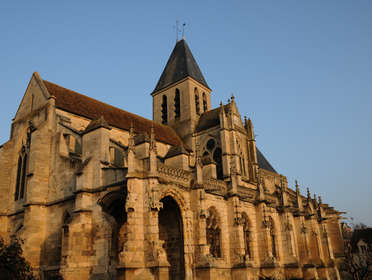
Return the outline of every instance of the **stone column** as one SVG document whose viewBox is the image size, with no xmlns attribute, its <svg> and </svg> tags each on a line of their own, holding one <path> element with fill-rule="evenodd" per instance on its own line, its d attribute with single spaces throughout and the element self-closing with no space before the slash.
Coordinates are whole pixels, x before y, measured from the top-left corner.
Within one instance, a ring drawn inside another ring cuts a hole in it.
<svg viewBox="0 0 372 280">
<path fill-rule="evenodd" d="M 124 244 L 123 251 L 119 253 L 119 260 L 118 279 L 135 279 L 135 274 L 136 270 L 145 268 L 145 262 L 144 251 L 145 253 L 144 227 L 143 223 L 144 219 L 144 207 L 143 203 L 144 199 L 144 183 L 142 179 L 136 177 L 134 173 L 130 174 L 128 172 L 127 179 L 127 183 L 128 193 L 126 202 L 127 222 L 128 229 L 127 236 L 127 240 Z M 125 268 L 125 278 L 123 274 L 123 268 Z"/>
<path fill-rule="evenodd" d="M 163 208 L 163 203 L 159 201 L 159 189 L 151 184 L 151 181 L 149 186 L 153 186 L 149 191 L 149 241 L 152 248 L 152 256 L 148 256 L 150 262 L 147 264 L 154 267 L 157 279 L 163 279 L 167 280 L 169 277 L 169 269 L 170 265 L 167 259 L 166 253 L 163 247 L 164 241 L 159 239 L 159 227 L 158 212 Z"/>
</svg>

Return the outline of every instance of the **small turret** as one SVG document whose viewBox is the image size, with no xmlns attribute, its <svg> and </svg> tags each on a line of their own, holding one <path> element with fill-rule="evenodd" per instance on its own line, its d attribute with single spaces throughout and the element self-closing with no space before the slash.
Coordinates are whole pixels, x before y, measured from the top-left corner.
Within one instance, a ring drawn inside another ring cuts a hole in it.
<svg viewBox="0 0 372 280">
<path fill-rule="evenodd" d="M 299 181 L 295 180 L 296 196 L 296 202 L 297 206 L 301 212 L 302 209 L 303 211 L 302 199 L 300 193 L 299 184 L 298 186 L 298 182 Z"/>
</svg>

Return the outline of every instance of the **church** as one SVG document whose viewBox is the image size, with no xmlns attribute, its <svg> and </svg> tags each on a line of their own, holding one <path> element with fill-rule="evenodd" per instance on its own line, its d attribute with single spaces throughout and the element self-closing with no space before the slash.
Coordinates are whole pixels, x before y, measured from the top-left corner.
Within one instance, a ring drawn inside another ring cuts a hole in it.
<svg viewBox="0 0 372 280">
<path fill-rule="evenodd" d="M 254 129 L 251 119 L 241 116 L 234 96 L 216 108 L 211 108 L 211 91 L 186 41 L 178 40 L 151 95 L 153 102 L 153 121 L 44 80 L 36 71 L 32 76 L 11 125 L 10 139 L 0 147 L 0 236 L 8 241 L 15 237 L 23 239 L 24 255 L 40 279 L 57 279 L 57 274 L 67 280 L 98 279 L 147 279 L 151 280 L 184 279 L 226 279 L 230 280 L 287 279 L 340 279 L 338 268 L 343 259 L 344 251 L 340 225 L 341 213 L 308 192 L 301 195 L 298 184 L 290 188 L 284 175 L 279 174 L 256 146 Z"/>
</svg>

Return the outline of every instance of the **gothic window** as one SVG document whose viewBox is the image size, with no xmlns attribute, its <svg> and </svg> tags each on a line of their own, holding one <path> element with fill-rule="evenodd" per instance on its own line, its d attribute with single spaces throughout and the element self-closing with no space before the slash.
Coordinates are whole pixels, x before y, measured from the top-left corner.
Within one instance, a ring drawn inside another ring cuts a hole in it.
<svg viewBox="0 0 372 280">
<path fill-rule="evenodd" d="M 26 153 L 23 159 L 22 172 L 21 182 L 20 191 L 20 198 L 23 199 L 25 190 L 26 175 L 27 165 L 27 155 Z"/>
<path fill-rule="evenodd" d="M 15 200 L 17 200 L 19 195 L 20 181 L 21 177 L 22 165 L 22 157 L 20 156 L 19 155 L 17 170 L 16 188 L 15 193 Z"/>
<path fill-rule="evenodd" d="M 270 235 L 272 250 L 272 255 L 273 257 L 277 257 L 276 242 L 275 229 L 273 219 L 270 217 L 269 219 Z"/>
<path fill-rule="evenodd" d="M 216 211 L 214 208 L 209 208 L 208 213 L 208 217 L 206 223 L 206 227 L 207 243 L 210 247 L 210 253 L 213 257 L 220 258 L 221 256 L 221 232 L 220 228 L 219 221 Z"/>
<path fill-rule="evenodd" d="M 203 95 L 203 110 L 204 112 L 207 111 L 207 104 L 206 95 L 204 91 L 202 97 Z"/>
<path fill-rule="evenodd" d="M 222 152 L 221 148 L 216 148 L 213 154 L 213 160 L 215 161 L 216 165 L 217 180 L 218 179 L 223 179 L 223 175 L 222 158 Z"/>
<path fill-rule="evenodd" d="M 211 152 L 215 147 L 215 143 L 214 139 L 209 139 L 206 145 L 207 149 Z"/>
<path fill-rule="evenodd" d="M 205 146 L 202 159 L 204 163 L 207 162 L 212 162 L 212 158 L 216 165 L 216 169 L 217 179 L 223 179 L 223 175 L 222 156 L 222 152 L 221 148 L 217 146 L 215 139 L 211 138 L 207 141 L 207 142 Z"/>
<path fill-rule="evenodd" d="M 24 198 L 26 182 L 26 178 L 27 174 L 26 175 L 27 169 L 27 157 L 28 159 L 27 152 L 27 147 L 23 146 L 20 154 L 18 160 L 16 183 L 15 195 L 14 193 L 15 200 L 23 199 Z"/>
<path fill-rule="evenodd" d="M 238 140 L 238 138 L 236 141 L 237 149 L 240 154 L 239 157 L 239 161 L 240 171 L 241 175 L 246 176 L 247 174 L 246 175 L 245 161 L 243 151 Z"/>
<path fill-rule="evenodd" d="M 178 88 L 177 88 L 175 92 L 174 104 L 175 108 L 174 110 L 175 114 L 175 119 L 180 119 L 181 112 L 180 109 L 180 92 Z"/>
<path fill-rule="evenodd" d="M 195 104 L 196 112 L 199 116 L 200 114 L 200 107 L 199 94 L 197 88 L 194 89 L 195 99 Z"/>
<path fill-rule="evenodd" d="M 240 158 L 240 166 L 241 174 L 244 176 L 246 176 L 245 162 L 244 157 L 241 153 Z"/>
<path fill-rule="evenodd" d="M 248 218 L 246 214 L 244 212 L 242 215 L 243 234 L 244 236 L 245 254 L 250 258 L 252 258 L 251 241 L 251 231 Z"/>
<path fill-rule="evenodd" d="M 167 106 L 167 99 L 166 95 L 163 95 L 162 100 L 161 110 L 162 116 L 162 124 L 167 124 L 168 119 Z"/>
</svg>

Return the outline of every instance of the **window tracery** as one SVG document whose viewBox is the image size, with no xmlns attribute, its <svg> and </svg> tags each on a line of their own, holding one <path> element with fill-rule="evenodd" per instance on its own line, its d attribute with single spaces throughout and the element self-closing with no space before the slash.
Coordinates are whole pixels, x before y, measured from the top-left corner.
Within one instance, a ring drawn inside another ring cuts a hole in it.
<svg viewBox="0 0 372 280">
<path fill-rule="evenodd" d="M 223 174 L 222 155 L 222 151 L 215 139 L 211 138 L 206 142 L 202 155 L 202 159 L 204 163 L 215 162 L 216 166 L 216 169 L 217 179 L 223 180 Z"/>
</svg>

